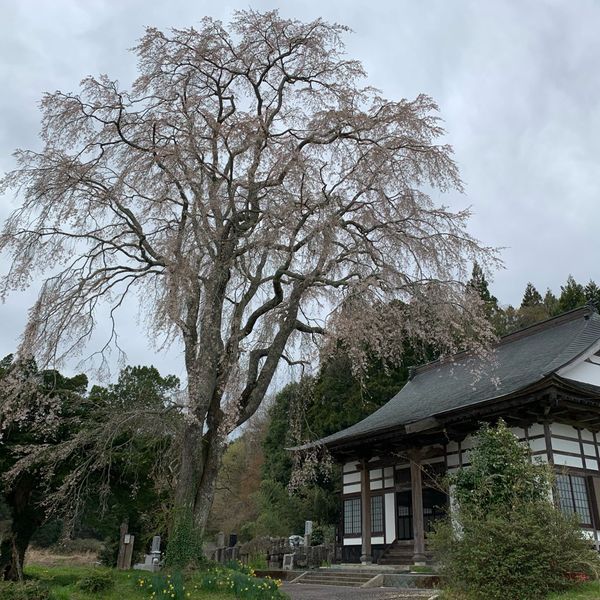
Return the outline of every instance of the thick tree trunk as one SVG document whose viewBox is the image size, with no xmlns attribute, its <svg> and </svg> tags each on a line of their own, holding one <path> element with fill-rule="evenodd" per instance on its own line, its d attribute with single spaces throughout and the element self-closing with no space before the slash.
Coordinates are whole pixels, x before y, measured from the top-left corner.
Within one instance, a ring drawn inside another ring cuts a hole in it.
<svg viewBox="0 0 600 600">
<path fill-rule="evenodd" d="M 195 500 L 196 490 L 202 477 L 203 469 L 202 434 L 202 429 L 200 424 L 192 422 L 187 424 L 183 436 L 181 451 L 180 465 L 175 496 L 175 510 L 184 512 L 193 511 Z"/>
<path fill-rule="evenodd" d="M 4 498 L 11 509 L 12 517 L 11 529 L 0 544 L 0 577 L 5 580 L 17 581 L 22 579 L 22 572 L 26 550 L 33 535 L 40 525 L 43 519 L 43 514 L 40 508 L 32 502 L 32 497 L 35 486 L 35 480 L 30 474 L 21 477 L 9 495 Z"/>
<path fill-rule="evenodd" d="M 2 580 L 17 581 L 22 580 L 23 576 L 23 569 L 25 554 L 32 536 L 35 529 L 33 529 L 30 534 L 24 531 L 16 531 L 12 530 L 2 541 L 0 545 L 0 572 Z"/>
<path fill-rule="evenodd" d="M 204 532 L 206 528 L 208 518 L 212 506 L 218 473 L 225 447 L 224 441 L 217 432 L 210 432 L 205 436 L 204 455 L 205 461 L 204 461 L 202 477 L 197 488 L 196 493 L 194 507 L 194 521 L 199 531 Z"/>
<path fill-rule="evenodd" d="M 224 449 L 223 441 L 218 433 L 210 431 L 202 435 L 200 426 L 194 423 L 189 423 L 184 433 L 181 454 L 181 463 L 175 498 L 173 525 L 170 537 L 167 561 L 176 566 L 185 566 L 198 560 L 202 552 L 202 541 L 213 500 L 217 476 Z"/>
</svg>

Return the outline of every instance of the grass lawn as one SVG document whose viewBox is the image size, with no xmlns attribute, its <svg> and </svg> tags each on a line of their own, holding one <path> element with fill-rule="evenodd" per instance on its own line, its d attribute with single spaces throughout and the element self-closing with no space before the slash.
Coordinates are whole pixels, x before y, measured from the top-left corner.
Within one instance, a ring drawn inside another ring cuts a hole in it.
<svg viewBox="0 0 600 600">
<path fill-rule="evenodd" d="M 157 580 L 152 574 L 136 571 L 120 571 L 98 568 L 93 568 L 77 566 L 70 567 L 28 566 L 25 570 L 26 580 L 31 581 L 36 581 L 51 589 L 51 600 L 161 600 L 165 599 L 204 600 L 231 600 L 240 596 L 232 592 L 208 591 L 199 589 L 200 576 L 187 577 L 183 584 L 185 588 L 176 593 L 175 587 L 181 588 L 181 581 L 179 586 L 174 578 L 176 586 L 167 590 L 165 585 L 161 583 L 161 589 L 157 589 Z M 102 591 L 85 591 L 81 589 L 81 581 L 92 573 L 110 573 L 114 582 L 109 588 Z M 274 597 L 271 593 L 264 592 L 251 597 L 270 599 Z M 254 580 L 258 583 L 262 580 Z"/>
<path fill-rule="evenodd" d="M 548 600 L 600 600 L 600 581 L 596 581 L 580 585 L 566 592 L 559 594 L 554 594 L 549 597 Z"/>
</svg>

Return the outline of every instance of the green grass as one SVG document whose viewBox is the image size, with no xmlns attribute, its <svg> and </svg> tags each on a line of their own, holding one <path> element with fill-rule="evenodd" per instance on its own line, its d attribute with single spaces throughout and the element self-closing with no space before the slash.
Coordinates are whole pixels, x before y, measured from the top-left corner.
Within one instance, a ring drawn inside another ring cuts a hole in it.
<svg viewBox="0 0 600 600">
<path fill-rule="evenodd" d="M 600 600 L 600 580 L 577 585 L 567 591 L 559 593 L 552 594 L 545 600 Z M 461 600 L 462 596 L 461 597 L 447 593 L 442 593 L 440 600 Z"/>
<path fill-rule="evenodd" d="M 579 585 L 565 592 L 549 596 L 548 600 L 600 600 L 600 580 Z"/>
<path fill-rule="evenodd" d="M 92 572 L 99 571 L 107 571 L 107 569 L 83 567 L 53 567 L 31 566 L 26 568 L 25 574 L 28 579 L 33 579 L 45 584 L 51 591 L 51 600 L 149 600 L 153 597 L 147 583 L 152 574 L 138 572 L 113 570 L 114 585 L 111 589 L 101 592 L 85 592 L 80 589 L 79 582 Z M 193 600 L 232 600 L 234 595 L 195 589 L 194 578 L 186 582 L 186 598 Z M 141 575 L 147 576 L 145 585 L 140 585 Z"/>
</svg>

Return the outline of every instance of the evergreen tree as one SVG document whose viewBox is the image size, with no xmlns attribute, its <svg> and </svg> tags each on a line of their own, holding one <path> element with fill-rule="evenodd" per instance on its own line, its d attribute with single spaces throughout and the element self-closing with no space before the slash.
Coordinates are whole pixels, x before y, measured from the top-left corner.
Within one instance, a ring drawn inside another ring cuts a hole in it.
<svg viewBox="0 0 600 600">
<path fill-rule="evenodd" d="M 586 298 L 586 301 L 594 307 L 596 311 L 600 312 L 600 288 L 591 279 L 584 289 L 584 293 Z"/>
<path fill-rule="evenodd" d="M 499 310 L 497 298 L 490 293 L 489 284 L 480 265 L 475 261 L 473 265 L 472 276 L 467 286 L 474 290 L 483 301 L 485 305 L 485 309 L 486 315 L 489 319 L 493 317 L 495 313 Z"/>
<path fill-rule="evenodd" d="M 554 316 L 560 313 L 560 308 L 558 300 L 551 290 L 548 288 L 543 299 L 543 303 L 549 316 Z"/>
<path fill-rule="evenodd" d="M 535 307 L 543 304 L 542 298 L 538 291 L 530 281 L 526 287 L 523 298 L 521 304 L 521 309 L 531 307 Z"/>
<path fill-rule="evenodd" d="M 561 287 L 561 294 L 559 300 L 558 300 L 560 311 L 561 312 L 572 310 L 585 305 L 587 301 L 583 285 L 577 283 L 572 275 L 569 276 L 565 285 Z"/>
</svg>

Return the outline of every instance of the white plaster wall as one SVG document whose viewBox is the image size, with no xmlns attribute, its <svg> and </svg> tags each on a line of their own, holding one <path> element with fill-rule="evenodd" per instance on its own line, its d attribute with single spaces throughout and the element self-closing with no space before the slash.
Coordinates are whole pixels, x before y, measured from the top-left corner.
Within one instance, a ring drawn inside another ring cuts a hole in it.
<svg viewBox="0 0 600 600">
<path fill-rule="evenodd" d="M 369 476 L 371 480 L 376 479 L 378 479 L 382 477 L 382 471 L 381 467 L 376 469 L 370 469 L 369 472 Z"/>
<path fill-rule="evenodd" d="M 395 502 L 395 493 L 386 493 L 384 497 L 385 523 L 385 536 L 386 540 L 385 543 L 389 544 L 393 542 L 396 536 Z"/>
<path fill-rule="evenodd" d="M 528 433 L 529 437 L 544 435 L 544 428 L 542 424 L 538 423 L 533 423 L 528 429 Z"/>
<path fill-rule="evenodd" d="M 566 378 L 590 384 L 600 386 L 600 365 L 595 362 L 589 362 L 583 361 L 560 371 L 559 374 Z"/>
<path fill-rule="evenodd" d="M 564 455 L 554 452 L 553 455 L 554 464 L 558 466 L 566 466 L 576 468 L 583 468 L 583 462 L 581 458 L 577 457 L 568 456 Z"/>
<path fill-rule="evenodd" d="M 572 426 L 560 423 L 550 423 L 550 430 L 552 434 L 570 437 L 576 439 L 578 438 L 578 434 L 576 429 Z"/>
<path fill-rule="evenodd" d="M 534 439 L 529 441 L 529 446 L 532 452 L 545 451 L 547 450 L 546 446 L 546 442 L 545 438 L 537 438 L 539 439 Z"/>
<path fill-rule="evenodd" d="M 355 472 L 357 473 L 345 473 L 343 476 L 343 482 L 344 484 L 348 484 L 360 482 L 361 478 L 361 473 L 359 472 Z"/>
<path fill-rule="evenodd" d="M 361 491 L 361 485 L 359 482 L 358 484 L 346 485 L 343 486 L 343 493 L 345 494 L 349 494 L 356 493 Z"/>
<path fill-rule="evenodd" d="M 567 452 L 572 453 L 581 454 L 580 449 L 580 445 L 578 441 L 573 441 L 560 439 L 552 437 L 552 448 L 554 452 Z"/>
<path fill-rule="evenodd" d="M 347 546 L 360 545 L 362 545 L 362 537 L 355 537 L 351 538 L 344 538 L 344 540 L 343 544 Z"/>
</svg>

